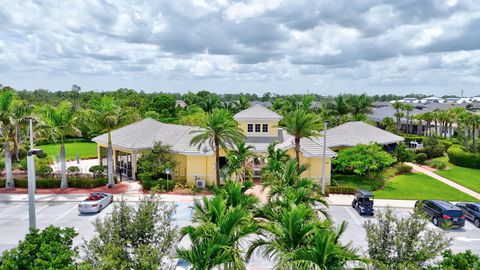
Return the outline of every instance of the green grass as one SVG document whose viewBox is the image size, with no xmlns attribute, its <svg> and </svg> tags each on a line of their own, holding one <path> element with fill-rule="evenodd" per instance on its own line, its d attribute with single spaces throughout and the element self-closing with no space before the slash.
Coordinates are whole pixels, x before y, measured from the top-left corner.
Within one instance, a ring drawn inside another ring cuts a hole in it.
<svg viewBox="0 0 480 270">
<path fill-rule="evenodd" d="M 96 158 L 97 156 L 97 148 L 96 143 L 88 142 L 78 142 L 74 143 L 65 143 L 66 159 L 68 160 L 72 160 L 76 159 L 77 153 L 81 159 Z M 42 145 L 38 147 L 42 149 L 42 150 L 46 152 L 50 158 L 55 159 L 56 155 L 60 153 L 60 144 L 50 144 L 46 145 Z"/>
<path fill-rule="evenodd" d="M 381 180 L 371 179 L 367 178 L 366 176 L 352 175 L 335 175 L 331 178 L 337 182 L 337 186 L 349 186 L 354 187 L 358 189 L 364 189 L 369 191 L 373 191 L 377 190 L 383 186 L 383 182 Z"/>
<path fill-rule="evenodd" d="M 376 198 L 387 199 L 423 200 L 428 199 L 433 199 L 453 201 L 477 201 L 476 199 L 441 182 L 424 174 L 416 173 L 410 173 L 397 176 L 389 180 L 383 189 L 374 192 Z"/>
<path fill-rule="evenodd" d="M 442 171 L 435 171 L 435 173 L 444 177 L 459 184 L 472 190 L 480 193 L 480 170 L 478 169 L 469 168 L 457 166 L 448 162 L 448 157 L 435 158 L 435 160 L 441 160 L 448 163 L 447 169 Z"/>
</svg>

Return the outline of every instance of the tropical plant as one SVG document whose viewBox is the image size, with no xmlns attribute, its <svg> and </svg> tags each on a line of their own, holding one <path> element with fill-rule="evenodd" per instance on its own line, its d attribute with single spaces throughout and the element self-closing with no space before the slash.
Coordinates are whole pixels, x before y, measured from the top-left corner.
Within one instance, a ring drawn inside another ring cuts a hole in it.
<svg viewBox="0 0 480 270">
<path fill-rule="evenodd" d="M 295 153 L 298 167 L 300 165 L 300 143 L 302 138 L 308 139 L 319 135 L 319 131 L 323 129 L 319 117 L 306 111 L 301 109 L 298 109 L 293 112 L 286 115 L 284 117 L 280 122 L 280 126 L 284 128 L 286 132 L 290 134 L 294 137 Z"/>
<path fill-rule="evenodd" d="M 95 234 L 91 240 L 85 242 L 82 246 L 84 264 L 82 269 L 166 269 L 171 267 L 170 263 L 167 259 L 170 254 L 176 239 L 176 229 L 172 222 L 172 217 L 176 208 L 151 196 L 142 198 L 136 207 L 129 205 L 123 200 L 113 206 L 113 212 L 102 219 L 96 219 L 94 224 L 95 228 Z"/>
<path fill-rule="evenodd" d="M 220 178 L 220 148 L 225 150 L 233 148 L 245 139 L 242 130 L 238 127 L 238 123 L 234 120 L 232 116 L 228 111 L 220 109 L 216 109 L 207 115 L 206 124 L 204 128 L 192 131 L 190 132 L 196 135 L 191 140 L 190 145 L 198 145 L 199 149 L 207 144 L 214 150 L 216 163 L 215 172 L 216 170 L 216 181 L 217 185 L 221 185 Z"/>
<path fill-rule="evenodd" d="M 360 175 L 370 175 L 370 172 L 375 171 L 379 171 L 386 168 L 394 163 L 396 160 L 394 157 L 383 150 L 382 146 L 376 144 L 368 145 L 360 144 L 354 147 L 342 150 L 338 154 L 337 158 L 332 162 L 336 165 L 335 170 L 342 172 L 353 172 Z"/>
<path fill-rule="evenodd" d="M 247 172 L 246 163 L 249 159 L 254 157 L 255 153 L 251 150 L 255 148 L 251 145 L 247 145 L 243 140 L 233 149 L 229 150 L 227 153 L 227 161 L 228 169 L 230 176 L 233 172 L 236 176 L 236 180 L 245 181 Z"/>
<path fill-rule="evenodd" d="M 41 128 L 41 132 L 45 137 L 53 140 L 54 141 L 60 141 L 61 177 L 61 189 L 66 189 L 68 188 L 66 163 L 65 140 L 68 136 L 81 136 L 81 132 L 77 126 L 77 112 L 70 102 L 62 102 L 56 107 L 49 105 L 45 105 L 41 110 L 41 117 L 42 121 Z"/>
<path fill-rule="evenodd" d="M 13 108 L 12 106 L 15 95 L 14 91 L 7 90 L 3 90 L 0 94 L 0 126 L 2 138 L 4 145 L 5 164 L 6 170 L 6 180 L 5 184 L 6 189 L 14 188 L 14 184 L 12 170 L 12 161 L 10 147 L 10 141 L 12 125 L 12 112 Z"/>
<path fill-rule="evenodd" d="M 137 163 L 138 169 L 138 173 L 147 173 L 152 179 L 156 179 L 165 178 L 166 174 L 165 172 L 167 168 L 174 171 L 178 163 L 175 159 L 172 153 L 172 148 L 170 145 L 162 144 L 160 141 L 155 143 L 152 149 L 143 153 L 141 157 L 139 158 Z"/>
</svg>

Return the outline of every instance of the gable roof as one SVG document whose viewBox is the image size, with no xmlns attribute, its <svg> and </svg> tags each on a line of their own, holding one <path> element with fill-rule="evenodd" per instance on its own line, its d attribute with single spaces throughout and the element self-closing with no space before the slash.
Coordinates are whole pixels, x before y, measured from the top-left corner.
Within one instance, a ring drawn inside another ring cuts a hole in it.
<svg viewBox="0 0 480 270">
<path fill-rule="evenodd" d="M 241 111 L 234 115 L 234 119 L 237 120 L 251 120 L 260 119 L 262 120 L 267 119 L 278 120 L 282 119 L 282 116 L 275 112 L 261 105 L 257 104 L 256 104 L 245 110 Z"/>
<path fill-rule="evenodd" d="M 384 145 L 389 144 L 398 143 L 404 140 L 404 138 L 394 134 L 361 121 L 357 121 L 353 122 L 349 122 L 327 130 L 327 145 L 329 148 L 342 147 L 351 147 L 355 146 L 359 144 L 367 144 L 378 143 Z"/>
</svg>

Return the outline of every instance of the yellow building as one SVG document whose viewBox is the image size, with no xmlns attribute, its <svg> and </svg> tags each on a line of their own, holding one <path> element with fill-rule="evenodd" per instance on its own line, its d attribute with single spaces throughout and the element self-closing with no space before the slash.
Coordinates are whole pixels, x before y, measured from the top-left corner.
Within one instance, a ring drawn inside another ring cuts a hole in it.
<svg viewBox="0 0 480 270">
<path fill-rule="evenodd" d="M 178 165 L 172 173 L 174 179 L 185 178 L 189 184 L 194 184 L 196 179 L 204 180 L 209 185 L 215 183 L 215 157 L 211 146 L 207 145 L 197 146 L 191 146 L 190 141 L 196 134 L 191 132 L 202 128 L 198 127 L 166 124 L 147 118 L 111 132 L 114 152 L 114 165 L 117 173 L 122 173 L 124 177 L 135 179 L 138 157 L 145 151 L 152 149 L 154 143 L 160 141 L 164 144 L 171 145 L 173 153 Z M 278 114 L 260 105 L 255 105 L 236 114 L 234 118 L 245 133 L 246 143 L 254 147 L 254 151 L 260 156 L 266 156 L 268 145 L 274 141 L 278 141 L 277 148 L 286 149 L 291 156 L 295 156 L 294 149 L 294 138 L 277 125 L 282 117 Z M 323 148 L 322 137 L 308 139 L 301 139 L 300 161 L 309 165 L 308 169 L 303 175 L 320 182 L 322 176 Z M 106 164 L 107 133 L 91 139 L 97 143 L 99 164 Z M 326 153 L 325 179 L 330 183 L 331 167 L 331 159 L 336 156 L 335 152 L 327 148 Z M 251 162 L 255 177 L 259 177 L 262 164 L 261 158 Z M 220 154 L 220 166 L 224 166 L 226 162 L 226 153 L 222 150 Z"/>
</svg>

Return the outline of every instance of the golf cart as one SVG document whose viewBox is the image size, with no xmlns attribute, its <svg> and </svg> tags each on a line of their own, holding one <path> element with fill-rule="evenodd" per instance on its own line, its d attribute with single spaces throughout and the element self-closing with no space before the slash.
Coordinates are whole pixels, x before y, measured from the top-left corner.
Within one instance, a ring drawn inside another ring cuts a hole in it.
<svg viewBox="0 0 480 270">
<path fill-rule="evenodd" d="M 357 212 L 361 215 L 374 215 L 373 203 L 374 205 L 373 199 L 374 195 L 368 191 L 359 189 L 355 193 L 355 197 L 353 201 L 352 202 L 352 207 L 357 210 Z"/>
</svg>

